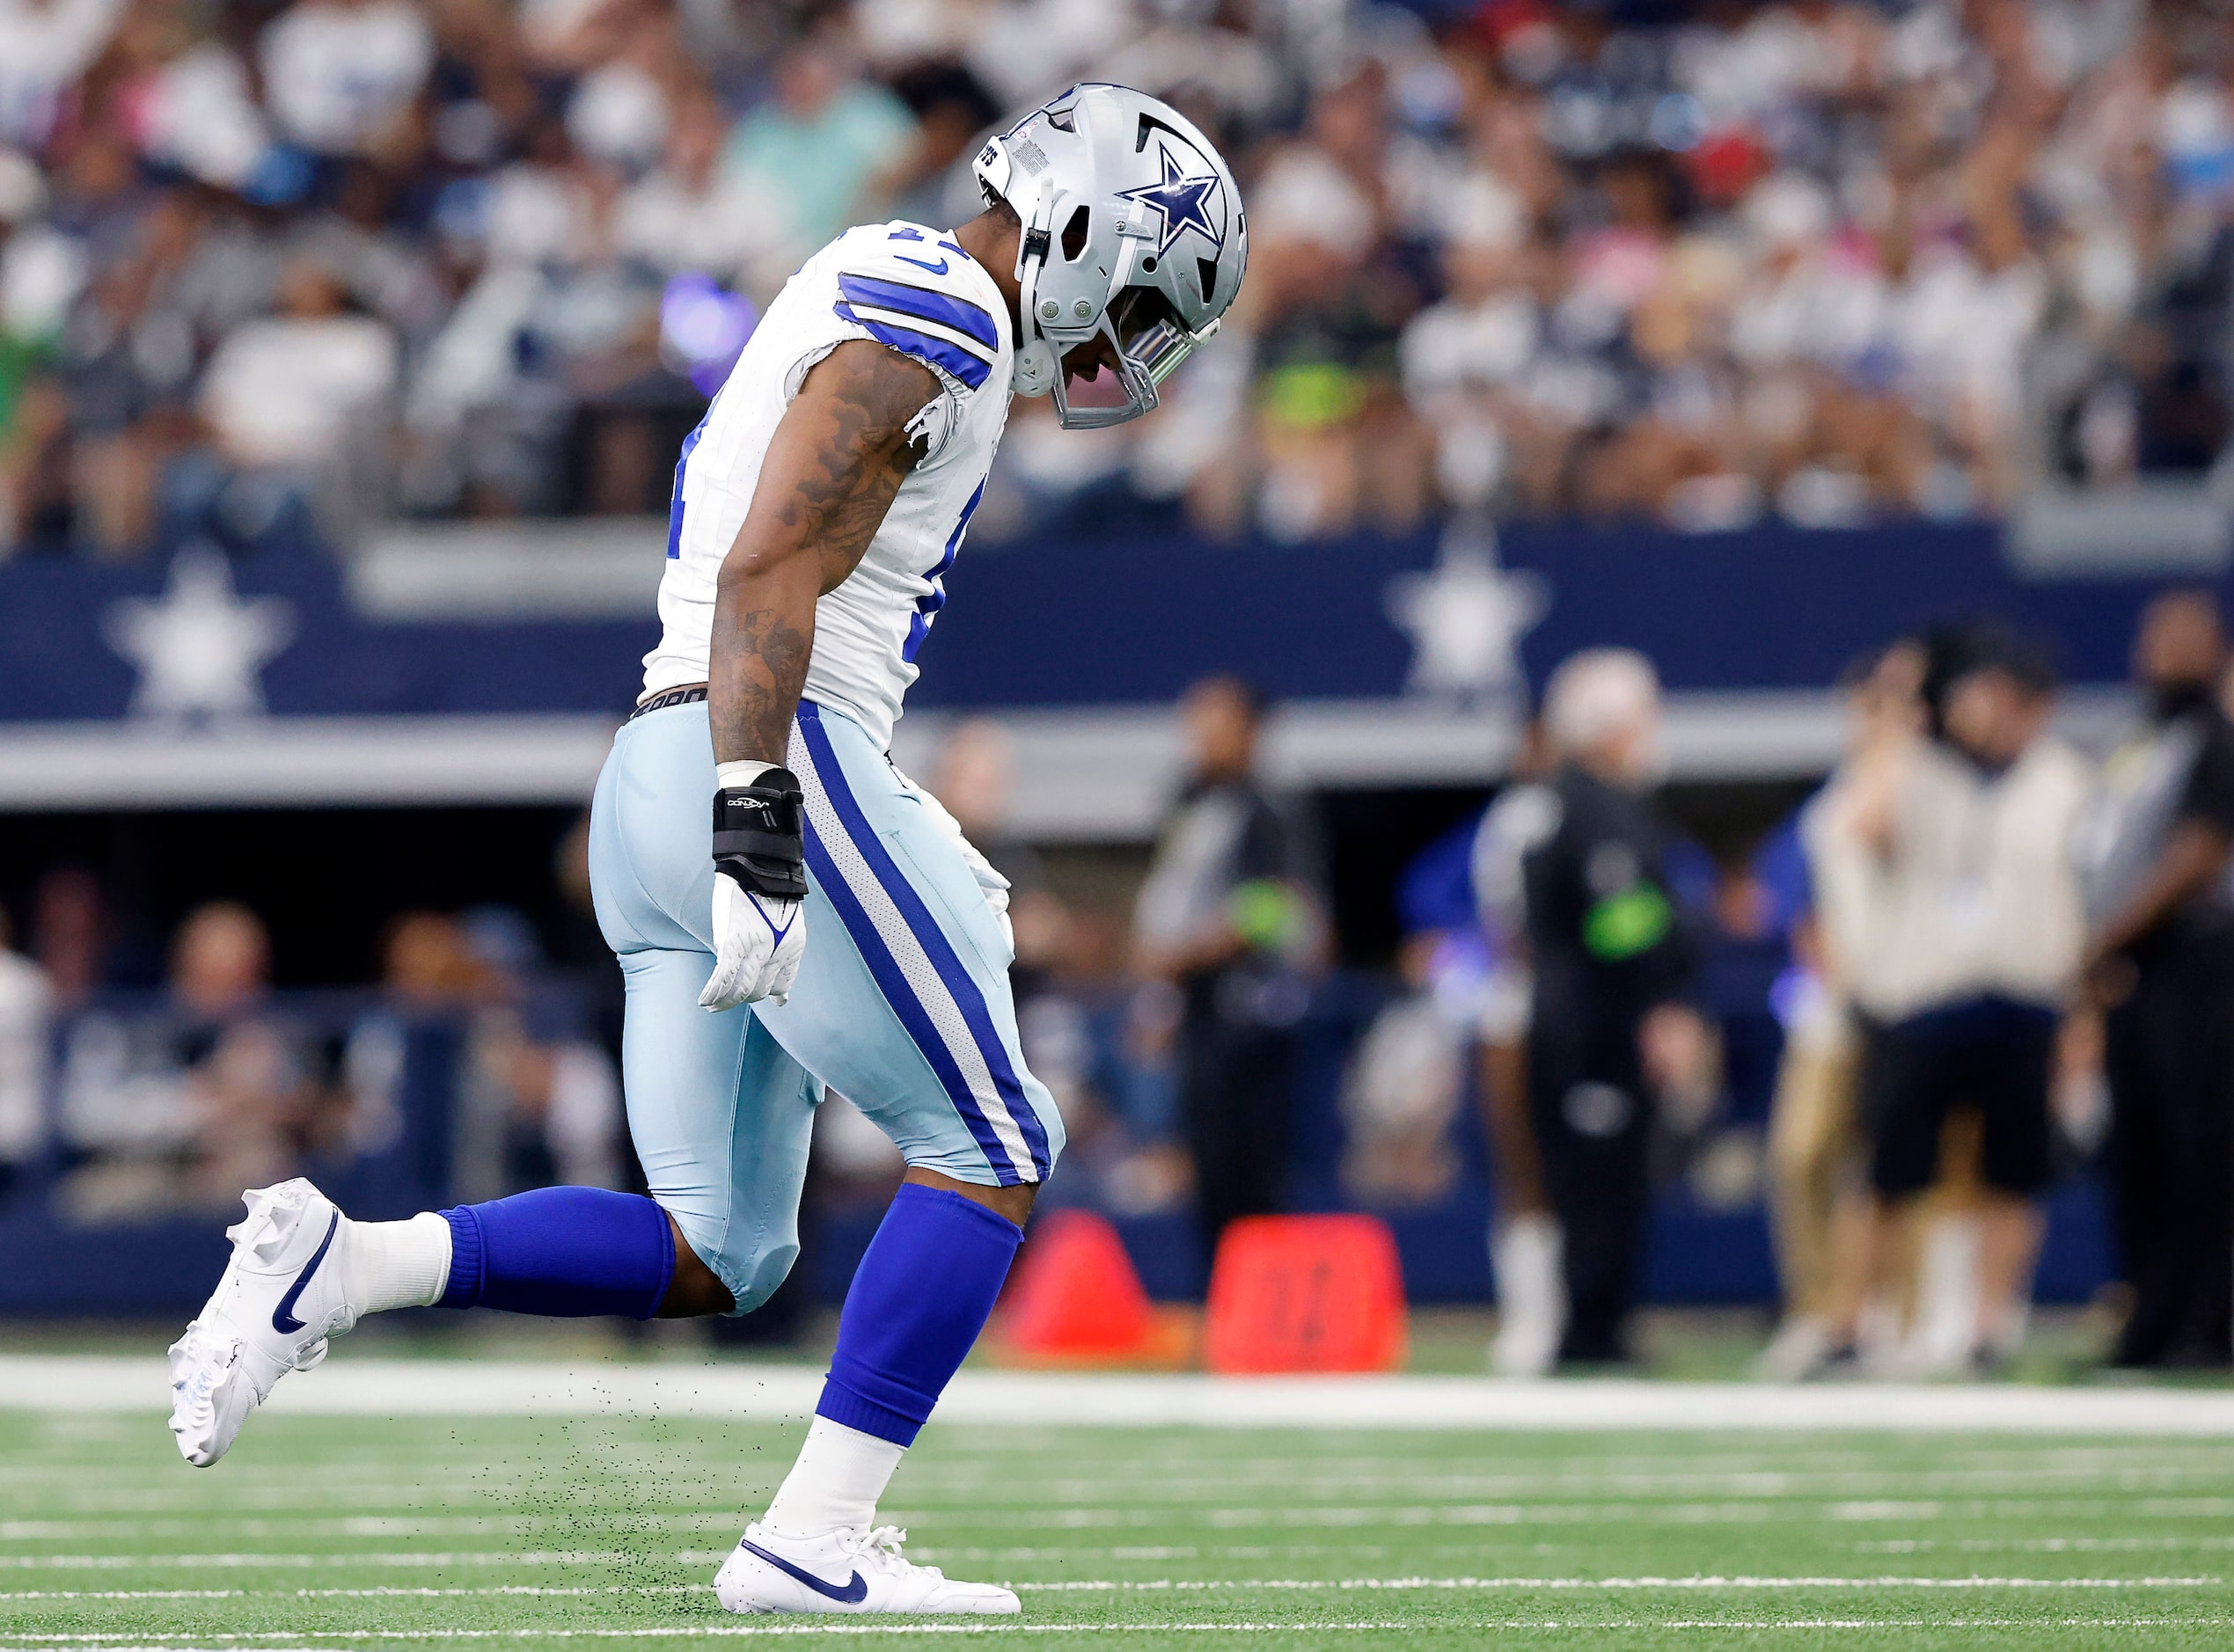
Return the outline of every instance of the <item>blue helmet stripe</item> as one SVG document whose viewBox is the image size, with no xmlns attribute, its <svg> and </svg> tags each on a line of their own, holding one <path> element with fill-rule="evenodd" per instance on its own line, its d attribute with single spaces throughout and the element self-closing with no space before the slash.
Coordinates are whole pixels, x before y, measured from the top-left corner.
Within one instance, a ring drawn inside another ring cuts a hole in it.
<svg viewBox="0 0 2234 1652">
<path fill-rule="evenodd" d="M 997 349 L 1000 337 L 992 317 L 983 307 L 952 295 L 909 283 L 840 272 L 838 279 L 842 295 L 848 301 L 936 322 L 978 341 L 988 350 Z"/>
<path fill-rule="evenodd" d="M 876 340 L 944 371 L 972 391 L 982 385 L 990 375 L 990 363 L 949 340 L 860 315 L 846 303 L 833 305 L 835 314 L 866 329 Z"/>
</svg>

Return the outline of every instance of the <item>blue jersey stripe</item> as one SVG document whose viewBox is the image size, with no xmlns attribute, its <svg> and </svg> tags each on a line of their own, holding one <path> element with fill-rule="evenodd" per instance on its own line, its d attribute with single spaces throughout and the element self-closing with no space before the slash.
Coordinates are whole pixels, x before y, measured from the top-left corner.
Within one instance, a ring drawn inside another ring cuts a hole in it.
<svg viewBox="0 0 2234 1652">
<path fill-rule="evenodd" d="M 990 376 L 990 363 L 953 341 L 857 314 L 848 303 L 841 303 L 832 307 L 838 317 L 866 328 L 878 341 L 941 369 L 970 389 L 979 388 Z"/>
<path fill-rule="evenodd" d="M 905 922 L 959 1009 L 1005 1107 L 1024 1141 L 1032 1163 L 1034 1181 L 1045 1179 L 1051 1167 L 1044 1128 L 1022 1086 L 980 990 L 919 895 L 897 866 L 850 792 L 814 702 L 801 701 L 796 722 L 829 800 L 859 852 Z M 1021 1166 L 1002 1174 L 1007 1154 L 996 1142 L 986 1156 L 1005 1186 L 1020 1178 Z M 973 1095 L 964 1113 L 975 1129 L 983 1120 Z M 919 1033 L 916 1040 L 936 1067 L 939 1058 Z M 903 983 L 905 1003 L 920 1014 L 922 1007 Z M 945 1048 L 934 1027 L 927 1029 L 942 1056 Z M 901 998 L 892 998 L 895 1006 L 908 1020 Z"/>
<path fill-rule="evenodd" d="M 669 559 L 679 559 L 681 537 L 685 517 L 684 484 L 687 464 L 694 450 L 703 435 L 712 410 L 709 406 L 707 413 L 685 439 L 675 469 L 671 497 L 666 554 Z"/>
<path fill-rule="evenodd" d="M 999 336 L 992 316 L 976 303 L 935 289 L 877 277 L 840 273 L 838 278 L 842 295 L 846 300 L 939 323 L 980 342 L 988 351 L 998 349 Z"/>
</svg>

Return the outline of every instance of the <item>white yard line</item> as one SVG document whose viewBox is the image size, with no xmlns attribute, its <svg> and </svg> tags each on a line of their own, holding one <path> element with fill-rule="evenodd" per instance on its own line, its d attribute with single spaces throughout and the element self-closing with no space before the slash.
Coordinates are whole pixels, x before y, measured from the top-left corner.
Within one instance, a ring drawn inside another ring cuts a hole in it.
<svg viewBox="0 0 2234 1652">
<path fill-rule="evenodd" d="M 853 1617 L 829 1622 L 597 1628 L 443 1629 L 156 1634 L 137 1634 L 12 1636 L 0 1652 L 21 1652 L 22 1648 L 80 1644 L 111 1652 L 191 1652 L 198 1646 L 257 1644 L 260 1652 L 306 1652 L 313 1641 L 577 1639 L 614 1640 L 725 1638 L 765 1636 L 963 1634 L 1146 1635 L 1177 1634 L 1256 1634 L 1296 1635 L 1358 1633 L 1410 1633 L 1443 1639 L 1456 1634 L 1521 1630 L 1871 1631 L 1886 1629 L 2225 1627 L 2234 1625 L 2234 1617 L 2121 1617 L 2038 1619 L 1973 1618 L 1546 1620 L 1542 1619 L 1509 1619 L 1433 1626 L 1382 1621 L 1080 1624 L 913 1622 L 870 1624 Z"/>
<path fill-rule="evenodd" d="M 957 1378 L 939 1407 L 942 1422 L 1011 1426 L 1022 1415 L 1086 1426 L 1432 1429 L 1827 1431 L 2234 1437 L 2234 1391 L 1880 1385 L 1802 1386 L 1628 1381 L 1526 1383 L 1443 1377 L 1216 1378 L 1198 1376 L 1019 1373 L 968 1371 Z M 670 1414 L 795 1422 L 810 1414 L 822 1380 L 810 1366 L 590 1364 L 348 1359 L 347 1350 L 319 1371 L 281 1384 L 270 1405 L 282 1414 L 377 1416 Z M 161 1411 L 168 1392 L 160 1359 L 0 1356 L 0 1394 L 7 1407 L 62 1413 Z"/>
<path fill-rule="evenodd" d="M 2046 1537 L 2016 1539 L 1909 1539 L 1861 1542 L 1854 1546 L 1857 1553 L 1912 1553 L 1945 1549 L 1967 1553 L 2060 1553 L 2135 1552 L 2175 1550 L 2223 1550 L 2234 1548 L 2234 1534 L 2154 1537 Z"/>
<path fill-rule="evenodd" d="M 641 1558 L 616 1550 L 538 1552 L 340 1552 L 326 1553 L 272 1553 L 227 1552 L 212 1553 L 0 1555 L 0 1569 L 70 1569 L 122 1570 L 145 1568 L 220 1569 L 341 1568 L 346 1566 L 415 1568 L 437 1567 L 609 1565 L 629 1563 Z"/>
<path fill-rule="evenodd" d="M 1391 1591 L 1540 1591 L 1583 1592 L 1908 1590 L 2159 1590 L 2223 1586 L 2226 1580 L 2216 1575 L 2051 1578 L 1971 1575 L 1784 1576 L 1696 1575 L 1602 1578 L 1541 1576 L 1343 1578 L 1339 1579 L 1189 1579 L 1010 1581 L 1007 1586 L 1021 1592 Z M 0 1594 L 0 1602 L 22 1599 L 92 1599 L 121 1600 L 259 1598 L 428 1598 L 694 1594 L 706 1591 L 711 1585 L 499 1586 L 436 1589 L 311 1589 L 265 1590 L 23 1591 Z"/>
<path fill-rule="evenodd" d="M 1257 1590 L 1278 1591 L 1410 1590 L 1463 1591 L 1489 1590 L 1581 1591 L 1908 1589 L 2101 1590 L 2208 1587 L 2224 1583 L 2219 1576 L 2056 1578 L 1895 1575 L 1854 1577 L 1805 1576 L 1800 1577 L 1694 1575 L 1682 1577 L 1493 1577 L 1207 1580 L 1122 1580 L 1007 1583 L 1017 1591 L 1146 1591 Z"/>
</svg>

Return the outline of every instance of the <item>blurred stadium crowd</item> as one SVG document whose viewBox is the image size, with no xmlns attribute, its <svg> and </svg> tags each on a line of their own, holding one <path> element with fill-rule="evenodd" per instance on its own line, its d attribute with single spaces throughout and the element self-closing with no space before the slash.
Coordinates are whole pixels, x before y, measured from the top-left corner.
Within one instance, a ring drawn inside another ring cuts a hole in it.
<svg viewBox="0 0 2234 1652">
<path fill-rule="evenodd" d="M 342 537 L 363 516 L 640 512 L 661 508 L 675 446 L 786 274 L 844 224 L 897 216 L 949 225 L 972 210 L 967 162 L 978 133 L 1076 76 L 1117 78 L 1176 101 L 1238 159 L 1252 220 L 1255 266 L 1228 326 L 1153 422 L 1061 442 L 1040 403 L 1020 406 L 994 533 L 1093 488 L 1181 500 L 1204 525 L 1300 537 L 1451 508 L 1654 516 L 1690 528 L 1989 512 L 2029 485 L 2208 470 L 2226 436 L 2227 208 L 2234 172 L 2229 25 L 2215 6 L 2103 0 L 1560 5 L 1534 0 L 1347 8 L 1278 0 L 930 0 L 741 5 L 714 0 L 0 0 L 0 549 L 125 556 L 193 532 L 251 544 L 308 508 Z"/>
</svg>

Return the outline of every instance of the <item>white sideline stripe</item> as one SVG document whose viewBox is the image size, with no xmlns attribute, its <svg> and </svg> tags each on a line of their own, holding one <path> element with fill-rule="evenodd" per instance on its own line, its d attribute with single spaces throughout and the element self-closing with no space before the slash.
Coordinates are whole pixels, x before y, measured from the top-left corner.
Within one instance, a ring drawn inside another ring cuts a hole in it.
<svg viewBox="0 0 2234 1652">
<path fill-rule="evenodd" d="M 323 1553 L 213 1553 L 0 1555 L 0 1568 L 117 1570 L 140 1568 L 278 1568 L 361 1566 L 407 1568 L 454 1566 L 618 1565 L 634 1562 L 639 1556 L 618 1551 L 500 1552 L 336 1552 Z"/>
<path fill-rule="evenodd" d="M 1854 1546 L 1858 1553 L 1908 1553 L 1946 1548 L 1969 1553 L 1993 1552 L 2055 1553 L 2135 1552 L 2185 1549 L 2222 1550 L 2234 1547 L 2234 1536 L 2188 1536 L 2108 1538 L 2087 1537 L 2053 1537 L 2022 1539 L 1908 1539 L 1862 1542 Z"/>
<path fill-rule="evenodd" d="M 646 1627 L 292 1631 L 263 1634 L 94 1634 L 15 1636 L 18 1645 L 0 1645 L 0 1652 L 18 1652 L 31 1645 L 78 1644 L 101 1647 L 105 1652 L 188 1652 L 197 1643 L 282 1642 L 265 1652 L 296 1652 L 282 1646 L 286 1641 L 560 1639 L 678 1639 L 833 1634 L 1076 1634 L 1416 1633 L 1444 1634 L 1461 1630 L 1879 1630 L 1893 1628 L 2039 1628 L 2222 1627 L 2234 1625 L 2234 1618 L 2067 1618 L 2055 1619 L 1985 1618 L 1555 1620 L 1516 1619 L 1432 1626 L 1371 1621 L 1263 1623 L 1053 1624 L 925 1622 L 871 1625 L 848 1616 L 834 1622 L 793 1625 L 735 1625 Z"/>
<path fill-rule="evenodd" d="M 2219 1586 L 2226 1581 L 2220 1576 L 2166 1576 L 2054 1578 L 1895 1575 L 1845 1577 L 1812 1576 L 1691 1575 L 1681 1577 L 1414 1577 L 1318 1580 L 1277 1579 L 1090 1580 L 1005 1583 L 1017 1592 L 1193 1592 L 1220 1590 L 1309 1591 L 1375 1590 L 1543 1590 L 1547 1591 L 1732 1590 L 1898 1589 L 1980 1590 L 2148 1590 Z M 708 1591 L 710 1585 L 501 1586 L 444 1588 L 329 1588 L 267 1590 L 216 1590 L 0 1592 L 0 1600 L 62 1599 L 124 1600 L 259 1598 L 429 1598 L 696 1594 Z"/>
<path fill-rule="evenodd" d="M 2234 1391 L 1897 1385 L 1813 1385 L 1613 1381 L 1527 1383 L 1451 1376 L 1220 1378 L 1187 1375 L 1111 1375 L 964 1371 L 940 1402 L 938 1422 L 1014 1429 L 1017 1417 L 1059 1418 L 1065 1426 L 1456 1429 L 1603 1432 L 1656 1429 L 2234 1437 Z M 663 1365 L 510 1362 L 457 1363 L 380 1359 L 350 1360 L 347 1355 L 280 1385 L 268 1405 L 282 1414 L 363 1416 L 499 1416 L 699 1415 L 789 1422 L 809 1418 L 822 1387 L 821 1372 L 808 1365 Z M 168 1403 L 167 1370 L 160 1357 L 0 1356 L 0 1407 L 55 1413 L 160 1412 Z"/>
<path fill-rule="evenodd" d="M 1295 1591 L 1344 1590 L 1573 1590 L 1875 1589 L 1879 1588 L 2049 1590 L 2057 1589 L 2155 1589 L 2215 1586 L 2225 1581 L 2218 1576 L 2110 1578 L 1938 1577 L 1904 1575 L 1859 1577 L 1800 1577 L 1694 1575 L 1684 1577 L 1570 1578 L 1550 1577 L 1480 1577 L 1312 1580 L 1121 1580 L 1009 1583 L 1005 1586 L 1019 1591 L 1074 1591 L 1255 1590 Z"/>
</svg>

